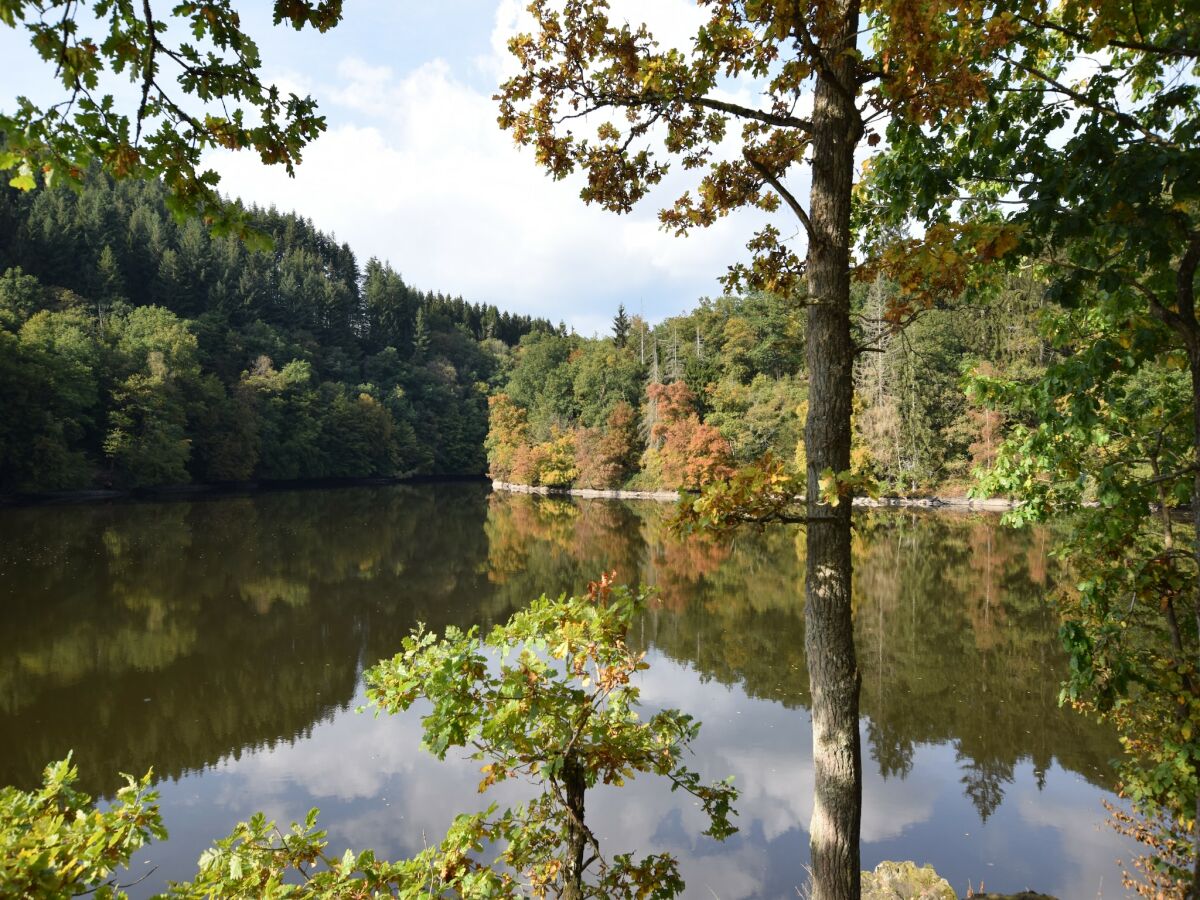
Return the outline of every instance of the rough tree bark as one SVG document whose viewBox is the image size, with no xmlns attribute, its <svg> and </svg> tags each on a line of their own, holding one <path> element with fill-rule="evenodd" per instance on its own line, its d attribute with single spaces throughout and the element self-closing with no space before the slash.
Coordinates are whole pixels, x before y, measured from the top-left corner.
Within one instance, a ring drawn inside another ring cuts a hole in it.
<svg viewBox="0 0 1200 900">
<path fill-rule="evenodd" d="M 563 900 L 581 900 L 583 893 L 583 876 L 586 835 L 584 823 L 586 787 L 584 773 L 579 762 L 573 756 L 568 756 L 563 768 L 562 776 L 568 815 L 566 840 L 567 848 L 564 872 Z"/>
<path fill-rule="evenodd" d="M 859 0 L 837 4 L 838 36 L 824 43 L 814 98 L 810 213 L 811 230 L 806 268 L 809 296 L 807 347 L 809 406 L 805 431 L 807 470 L 806 650 L 812 691 L 813 747 L 815 790 L 810 836 L 814 899 L 819 900 L 857 900 L 860 894 L 859 840 L 862 794 L 861 753 L 858 717 L 860 677 L 856 661 L 851 612 L 851 506 L 848 499 L 834 506 L 821 502 L 820 481 L 822 471 L 844 472 L 849 469 L 854 350 L 850 329 L 850 218 L 855 148 L 863 129 L 856 103 L 856 77 L 849 50 L 856 44 Z"/>
<path fill-rule="evenodd" d="M 1192 482 L 1193 554 L 1198 571 L 1200 571 L 1200 338 L 1197 334 L 1200 330 L 1193 313 L 1189 318 L 1192 325 L 1188 339 L 1188 350 L 1193 396 L 1193 456 L 1192 463 L 1194 467 Z M 1194 846 L 1193 879 L 1189 895 L 1192 900 L 1200 900 L 1200 825 L 1193 836 Z M 1197 632 L 1200 633 L 1200 585 L 1197 585 L 1193 598 L 1193 611 Z M 1195 800 L 1196 821 L 1200 824 L 1200 791 Z M 1200 778 L 1200 766 L 1196 775 Z"/>
</svg>

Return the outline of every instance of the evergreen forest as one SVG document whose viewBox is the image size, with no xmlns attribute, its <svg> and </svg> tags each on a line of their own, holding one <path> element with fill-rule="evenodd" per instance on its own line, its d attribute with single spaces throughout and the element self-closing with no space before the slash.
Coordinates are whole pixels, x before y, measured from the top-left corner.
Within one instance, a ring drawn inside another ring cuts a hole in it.
<svg viewBox="0 0 1200 900">
<path fill-rule="evenodd" d="M 178 221 L 168 212 L 166 192 L 158 180 L 114 180 L 96 170 L 81 190 L 0 191 L 0 493 L 46 492 L 104 487 L 125 489 L 159 485 L 483 472 L 488 392 L 501 379 L 510 346 L 530 332 L 550 330 L 550 324 L 411 286 L 386 263 L 371 258 L 362 267 L 351 249 L 297 215 L 257 209 L 247 211 L 256 228 L 271 238 L 272 250 L 257 252 L 235 237 L 215 237 L 197 218 Z"/>
</svg>

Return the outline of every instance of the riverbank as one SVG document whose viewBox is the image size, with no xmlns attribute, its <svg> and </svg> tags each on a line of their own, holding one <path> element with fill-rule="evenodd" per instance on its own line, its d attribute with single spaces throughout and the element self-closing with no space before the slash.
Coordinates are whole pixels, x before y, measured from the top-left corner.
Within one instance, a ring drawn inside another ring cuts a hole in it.
<svg viewBox="0 0 1200 900">
<path fill-rule="evenodd" d="M 20 494 L 0 494 L 0 508 L 24 506 L 79 504 L 111 502 L 184 499 L 188 500 L 246 494 L 305 490 L 440 483 L 485 482 L 485 476 L 473 474 L 417 475 L 388 477 L 335 478 L 166 485 L 127 489 L 100 489 Z"/>
<path fill-rule="evenodd" d="M 898 508 L 903 507 L 936 509 L 941 508 L 974 511 L 1007 511 L 1016 507 L 1016 502 L 1002 498 L 944 498 L 934 497 L 924 498 L 884 497 L 878 498 L 856 497 L 853 502 L 854 506 L 865 508 Z M 567 496 L 590 499 L 647 500 L 662 502 L 677 502 L 681 495 L 679 491 L 668 491 L 606 490 L 582 488 L 562 488 L 525 485 L 493 480 L 492 489 L 502 491 L 549 496 Z"/>
<path fill-rule="evenodd" d="M 311 479 L 307 480 L 234 482 L 168 485 L 130 489 L 96 489 L 56 492 L 0 495 L 0 509 L 7 507 L 137 501 L 189 500 L 255 493 L 413 484 L 479 482 L 487 480 L 483 475 L 429 475 L 421 476 Z M 667 503 L 679 502 L 681 492 L 669 490 L 635 490 L 544 487 L 492 480 L 492 490 L 546 496 L 568 496 L 583 499 L 640 500 Z M 857 508 L 913 508 L 1003 512 L 1015 508 L 1015 502 L 1000 498 L 927 497 L 923 498 L 891 497 L 872 498 L 858 497 L 853 502 Z"/>
</svg>

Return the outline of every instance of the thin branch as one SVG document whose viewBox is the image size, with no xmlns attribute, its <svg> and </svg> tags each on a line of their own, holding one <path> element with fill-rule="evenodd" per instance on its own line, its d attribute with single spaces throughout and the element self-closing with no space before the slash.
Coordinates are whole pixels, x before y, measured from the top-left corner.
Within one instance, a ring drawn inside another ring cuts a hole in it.
<svg viewBox="0 0 1200 900">
<path fill-rule="evenodd" d="M 1193 464 L 1171 472 L 1158 474 L 1144 482 L 1149 485 L 1156 485 L 1164 482 L 1177 480 L 1186 475 L 1193 474 L 1200 469 L 1200 464 Z M 1157 472 L 1157 465 L 1154 470 Z"/>
<path fill-rule="evenodd" d="M 1158 45 L 1141 40 L 1107 40 L 1107 45 L 1124 49 L 1135 50 L 1159 55 L 1192 58 L 1200 58 L 1200 49 L 1185 46 L 1177 48 Z M 1094 40 L 1093 36 L 1057 23 L 1045 20 L 1039 21 L 1024 17 L 1014 12 L 1014 18 L 1034 27 L 1044 27 L 1082 42 L 1089 43 Z M 1136 3 L 1133 10 L 1135 21 L 1137 23 Z"/>
<path fill-rule="evenodd" d="M 765 165 L 755 158 L 748 148 L 743 150 L 743 157 L 747 162 L 772 188 L 788 204 L 803 226 L 811 243 L 817 241 L 817 236 L 811 220 L 807 212 L 795 197 L 783 185 L 779 178 L 774 175 Z"/>
<path fill-rule="evenodd" d="M 689 104 L 720 111 L 744 118 L 748 118 L 781 127 L 789 127 L 811 132 L 812 124 L 810 120 L 790 115 L 781 115 L 767 112 L 712 98 L 703 97 L 699 98 L 689 98 L 684 101 Z"/>
<path fill-rule="evenodd" d="M 1009 61 L 1017 68 L 1053 87 L 1057 91 L 1071 98 L 1080 104 L 1112 118 L 1142 134 L 1148 141 L 1157 145 L 1174 148 L 1176 145 L 1142 125 L 1135 117 L 1125 112 L 1106 105 L 1068 87 L 1049 75 L 1010 56 Z"/>
<path fill-rule="evenodd" d="M 639 96 L 619 96 L 585 95 L 592 106 L 582 111 L 563 115 L 562 120 L 578 118 L 607 107 L 639 107 L 672 102 L 724 112 L 737 117 L 761 122 L 783 128 L 791 128 L 811 132 L 812 124 L 810 120 L 791 115 L 779 114 L 709 97 L 692 97 L 650 92 Z"/>
<path fill-rule="evenodd" d="M 65 65 L 66 57 L 66 53 L 68 46 L 68 23 L 71 19 L 71 9 L 73 5 L 73 0 L 68 0 L 64 7 L 63 16 L 61 22 L 62 35 L 61 42 L 62 47 L 56 67 L 55 78 L 62 72 Z"/>
<path fill-rule="evenodd" d="M 143 68 L 143 80 L 141 96 L 136 119 L 135 146 L 139 145 L 151 88 L 154 82 L 154 63 L 157 46 L 157 38 L 155 32 L 153 16 L 149 0 L 143 0 L 143 9 L 147 31 L 147 41 L 146 58 Z"/>
</svg>

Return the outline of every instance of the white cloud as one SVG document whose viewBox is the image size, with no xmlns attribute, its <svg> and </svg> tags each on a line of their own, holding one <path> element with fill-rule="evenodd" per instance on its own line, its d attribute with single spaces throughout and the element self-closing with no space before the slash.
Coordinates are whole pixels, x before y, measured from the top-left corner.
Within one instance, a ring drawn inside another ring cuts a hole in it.
<svg viewBox="0 0 1200 900">
<path fill-rule="evenodd" d="M 583 204 L 578 196 L 581 180 L 552 181 L 496 124 L 497 110 L 489 92 L 470 85 L 444 60 L 435 60 L 405 72 L 352 56 L 337 65 L 335 85 L 308 84 L 293 73 L 279 73 L 277 82 L 301 85 L 319 99 L 331 125 L 328 132 L 308 147 L 294 181 L 247 154 L 213 153 L 208 162 L 222 174 L 222 190 L 250 201 L 297 211 L 350 245 L 362 260 L 372 255 L 387 259 L 412 284 L 567 322 L 583 334 L 606 330 L 619 302 L 654 319 L 692 307 L 699 296 L 719 294 L 717 279 L 731 262 L 744 256 L 744 243 L 761 217 L 745 213 L 682 240 L 659 230 L 656 211 L 684 188 L 685 176 L 676 176 L 629 215 L 620 216 Z M 661 0 L 652 4 L 618 3 L 616 15 L 645 12 L 669 42 L 685 41 L 699 23 L 697 7 L 682 0 Z M 504 34 L 518 23 L 519 0 L 500 0 L 492 40 L 494 53 L 503 53 Z"/>
<path fill-rule="evenodd" d="M 1069 838 L 1062 841 L 1061 852 L 1064 859 L 1062 884 L 1039 886 L 1039 890 L 1051 892 L 1056 896 L 1085 898 L 1123 895 L 1120 867 L 1114 861 L 1121 859 L 1130 864 L 1140 851 L 1139 846 L 1103 822 L 1104 812 L 1101 801 L 1107 795 L 1083 781 L 1079 776 L 1059 771 L 1048 781 L 1045 790 L 1036 795 L 1025 792 L 1018 800 L 1019 815 L 1023 821 L 1034 827 L 1048 827 Z"/>
<path fill-rule="evenodd" d="M 458 56 L 431 14 L 419 22 L 428 43 L 403 35 L 389 40 L 387 28 L 404 29 L 406 20 L 372 1 L 331 34 L 317 38 L 267 26 L 265 15 L 249 26 L 260 38 L 271 70 L 265 76 L 286 91 L 316 97 L 330 130 L 307 149 L 294 181 L 249 153 L 213 152 L 204 161 L 222 174 L 222 191 L 250 202 L 294 210 L 349 244 L 362 261 L 373 255 L 388 259 L 412 284 L 567 322 L 581 333 L 606 332 L 619 302 L 653 320 L 691 308 L 700 296 L 719 294 L 718 280 L 730 263 L 745 257 L 744 243 L 764 218 L 746 211 L 685 239 L 659 231 L 656 214 L 693 180 L 694 173 L 673 172 L 667 183 L 625 217 L 583 205 L 578 196 L 580 181 L 554 182 L 498 128 L 493 93 L 508 56 L 504 41 L 520 26 L 525 0 L 496 0 L 483 14 L 477 36 L 460 36 L 472 48 Z M 613 0 L 614 19 L 646 20 L 663 45 L 687 47 L 706 13 L 690 0 Z M 9 55 L 23 90 L 45 101 L 58 93 L 23 36 L 0 28 L 0 56 Z M 737 97 L 745 103 L 755 100 L 752 85 Z"/>
</svg>

